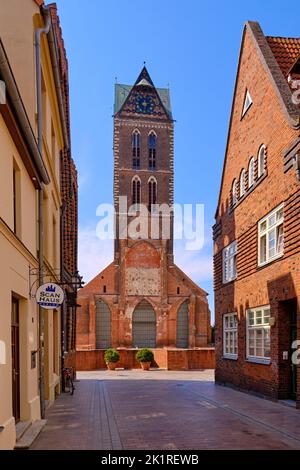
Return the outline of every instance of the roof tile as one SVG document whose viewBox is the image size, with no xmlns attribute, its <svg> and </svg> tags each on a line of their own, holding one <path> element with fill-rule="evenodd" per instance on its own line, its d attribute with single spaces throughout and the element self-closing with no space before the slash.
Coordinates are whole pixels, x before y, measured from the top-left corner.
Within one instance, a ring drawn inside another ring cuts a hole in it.
<svg viewBox="0 0 300 470">
<path fill-rule="evenodd" d="M 270 47 L 277 62 L 285 77 L 287 78 L 290 70 L 296 61 L 300 56 L 300 38 L 288 38 L 280 37 L 266 36 L 266 39 Z"/>
</svg>

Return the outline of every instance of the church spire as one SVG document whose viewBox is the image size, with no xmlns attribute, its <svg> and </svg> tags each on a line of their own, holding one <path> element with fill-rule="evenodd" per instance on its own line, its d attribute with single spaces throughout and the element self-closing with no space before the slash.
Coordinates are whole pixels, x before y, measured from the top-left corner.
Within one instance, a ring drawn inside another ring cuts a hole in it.
<svg viewBox="0 0 300 470">
<path fill-rule="evenodd" d="M 144 65 L 143 68 L 138 77 L 134 85 L 135 86 L 142 86 L 140 85 L 146 86 L 155 87 L 149 74 L 144 61 Z"/>
</svg>

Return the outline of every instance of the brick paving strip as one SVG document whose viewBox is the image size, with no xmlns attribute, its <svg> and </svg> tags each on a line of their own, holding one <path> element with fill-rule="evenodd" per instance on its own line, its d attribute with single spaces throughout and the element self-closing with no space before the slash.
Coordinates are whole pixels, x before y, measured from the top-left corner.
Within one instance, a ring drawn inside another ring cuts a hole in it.
<svg viewBox="0 0 300 470">
<path fill-rule="evenodd" d="M 213 385 L 213 371 L 172 372 L 164 371 L 143 372 L 139 371 L 96 371 L 78 374 L 81 381 L 77 383 L 74 396 L 62 395 L 48 411 L 47 415 L 48 423 L 31 449 L 79 449 L 103 450 L 140 449 L 145 450 L 212 449 L 300 449 L 300 411 L 230 389 Z"/>
<path fill-rule="evenodd" d="M 58 398 L 56 402 L 47 412 L 47 425 L 35 443 L 32 445 L 31 450 L 78 450 L 82 449 L 97 450 L 121 450 L 122 446 L 116 423 L 113 415 L 111 403 L 109 395 L 103 382 L 94 380 L 76 382 L 76 387 L 74 395 L 63 394 Z"/>
<path fill-rule="evenodd" d="M 205 407 L 206 403 L 209 407 L 210 404 L 212 407 L 221 409 L 231 414 L 235 415 L 244 421 L 253 424 L 258 425 L 268 431 L 271 431 L 294 441 L 300 446 L 300 436 L 296 437 L 296 436 L 283 430 L 279 429 L 271 424 L 268 424 L 257 418 L 254 418 L 244 413 L 233 408 L 229 405 L 220 403 L 220 402 L 207 397 L 208 396 L 190 389 L 189 392 L 201 397 L 204 401 L 202 403 Z"/>
<path fill-rule="evenodd" d="M 101 427 L 102 435 L 106 437 L 105 441 L 103 438 L 103 444 L 102 449 L 122 450 L 123 449 L 117 426 L 112 408 L 110 397 L 106 387 L 103 382 L 98 382 L 99 392 L 100 396 L 101 404 L 100 408 L 102 412 L 101 415 Z"/>
</svg>

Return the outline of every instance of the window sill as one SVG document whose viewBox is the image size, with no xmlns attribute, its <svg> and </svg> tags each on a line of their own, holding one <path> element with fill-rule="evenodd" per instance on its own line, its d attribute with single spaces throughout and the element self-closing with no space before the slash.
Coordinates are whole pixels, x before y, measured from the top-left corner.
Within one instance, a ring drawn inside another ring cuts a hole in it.
<svg viewBox="0 0 300 470">
<path fill-rule="evenodd" d="M 238 355 L 230 354 L 224 354 L 223 357 L 223 359 L 229 360 L 233 360 L 237 361 L 238 359 Z"/>
<path fill-rule="evenodd" d="M 251 357 L 247 357 L 246 361 L 252 363 L 254 363 L 266 365 L 270 365 L 271 363 L 271 359 L 269 358 Z"/>
<path fill-rule="evenodd" d="M 237 276 L 229 280 L 224 281 L 226 280 L 223 280 L 223 285 L 225 285 L 229 284 L 233 282 L 237 279 Z"/>
<path fill-rule="evenodd" d="M 262 268 L 281 258 L 283 257 L 284 253 L 280 253 L 282 254 L 277 255 L 262 263 L 260 263 L 258 264 L 258 268 Z"/>
<path fill-rule="evenodd" d="M 253 185 L 249 188 L 247 190 L 243 195 L 243 196 L 240 197 L 233 206 L 229 207 L 229 213 L 231 213 L 246 199 L 248 195 L 252 193 L 256 188 L 268 175 L 267 170 L 253 183 Z"/>
</svg>

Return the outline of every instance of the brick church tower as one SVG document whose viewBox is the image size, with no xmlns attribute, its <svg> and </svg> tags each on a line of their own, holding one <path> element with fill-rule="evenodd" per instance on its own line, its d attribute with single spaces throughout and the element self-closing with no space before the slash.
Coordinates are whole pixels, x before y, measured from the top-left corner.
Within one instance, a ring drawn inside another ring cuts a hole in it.
<svg viewBox="0 0 300 470">
<path fill-rule="evenodd" d="M 110 347 L 193 348 L 207 346 L 210 341 L 210 315 L 206 293 L 192 281 L 173 263 L 173 221 L 172 212 L 168 214 L 173 204 L 174 192 L 174 122 L 172 117 L 169 90 L 155 87 L 145 66 L 133 86 L 115 84 L 114 134 L 114 204 L 117 217 L 114 256 L 114 261 L 81 290 L 78 301 L 80 305 L 77 326 L 77 349 L 104 349 Z M 167 208 L 163 213 L 157 210 L 157 205 Z"/>
</svg>

